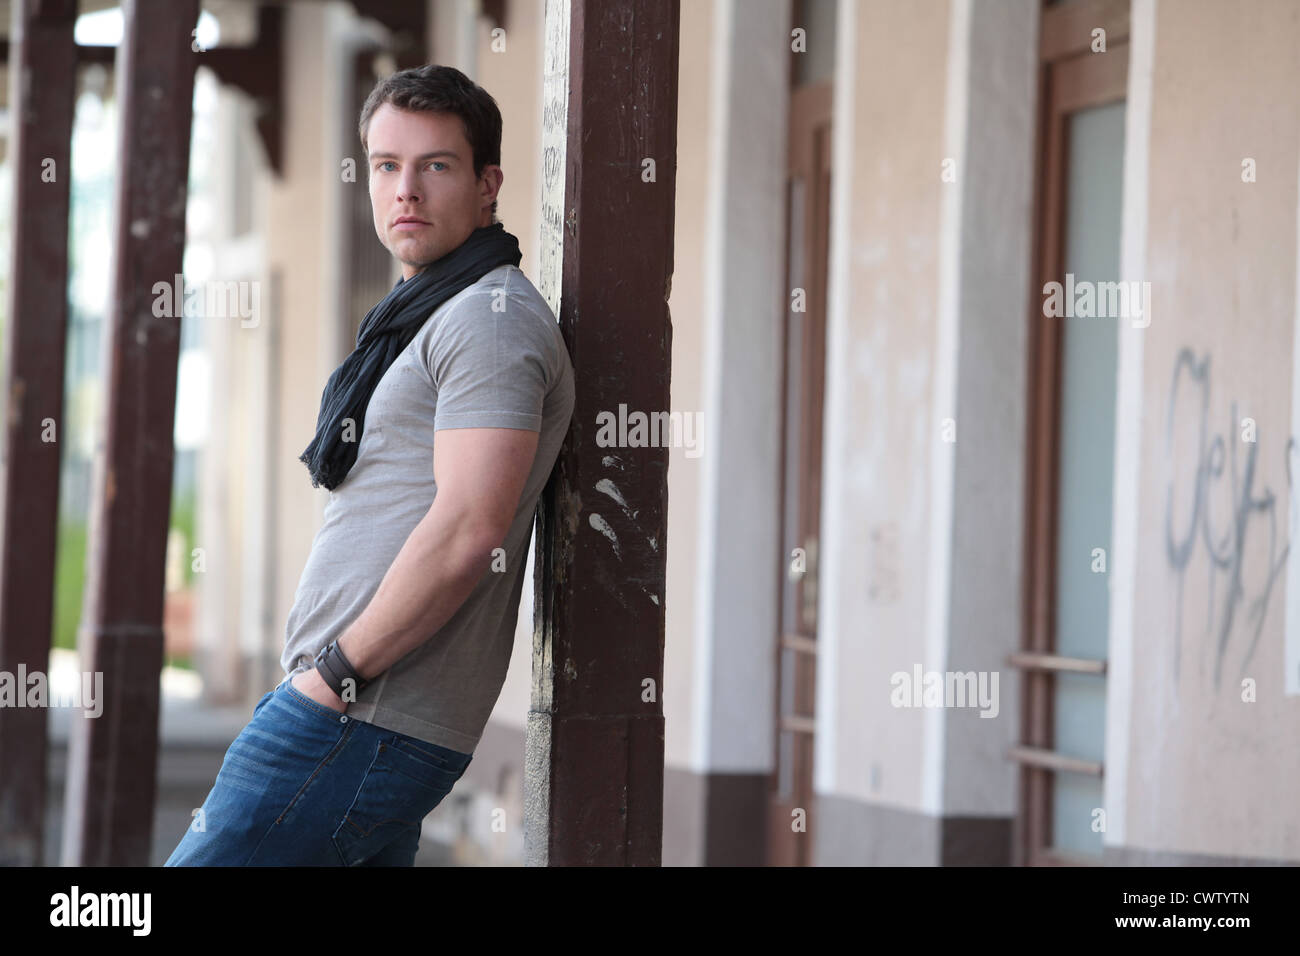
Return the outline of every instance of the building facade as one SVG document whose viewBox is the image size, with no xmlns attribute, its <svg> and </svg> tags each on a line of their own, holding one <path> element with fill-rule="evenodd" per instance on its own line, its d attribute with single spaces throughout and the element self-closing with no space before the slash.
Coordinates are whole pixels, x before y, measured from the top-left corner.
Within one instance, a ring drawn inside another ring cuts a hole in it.
<svg viewBox="0 0 1300 956">
<path fill-rule="evenodd" d="M 699 422 L 698 443 L 671 449 L 665 686 L 664 864 L 847 865 L 1242 863 L 1300 860 L 1300 569 L 1287 555 L 1295 518 L 1289 483 L 1300 378 L 1300 6 L 1291 0 L 1037 3 L 1033 0 L 695 0 L 681 5 L 671 410 Z M 389 69 L 383 28 L 342 1 L 285 6 L 281 171 L 272 171 L 255 127 L 257 104 L 231 88 L 218 92 L 214 224 L 204 240 L 214 277 L 261 282 L 261 322 L 205 324 L 213 411 L 200 466 L 199 536 L 209 556 L 194 623 L 201 673 L 213 701 L 250 704 L 275 682 L 284 624 L 325 500 L 296 458 L 312 436 L 322 385 L 350 348 L 359 318 L 395 278 L 370 225 L 355 114 L 377 70 Z M 544 25 L 564 4 L 429 2 L 427 59 L 459 67 L 495 96 L 505 118 L 499 219 L 521 239 L 524 272 L 539 281 Z M 525 588 L 510 674 L 469 773 L 425 827 L 465 864 L 523 861 L 523 762 L 534 618 Z M 211 2 L 223 38 L 253 35 L 255 5 Z"/>
</svg>

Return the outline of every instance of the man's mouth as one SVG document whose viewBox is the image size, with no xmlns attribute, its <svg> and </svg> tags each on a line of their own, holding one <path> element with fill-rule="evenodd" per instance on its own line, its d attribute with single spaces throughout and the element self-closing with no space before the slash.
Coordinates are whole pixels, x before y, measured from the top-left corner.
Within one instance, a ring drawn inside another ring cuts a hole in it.
<svg viewBox="0 0 1300 956">
<path fill-rule="evenodd" d="M 401 217 L 394 222 L 393 229 L 396 231 L 411 231 L 430 226 L 432 224 L 414 217 Z"/>
</svg>

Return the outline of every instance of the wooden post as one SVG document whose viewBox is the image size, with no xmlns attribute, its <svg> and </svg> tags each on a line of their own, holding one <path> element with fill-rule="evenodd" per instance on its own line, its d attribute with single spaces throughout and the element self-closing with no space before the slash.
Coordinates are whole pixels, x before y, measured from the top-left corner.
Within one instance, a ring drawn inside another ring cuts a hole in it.
<svg viewBox="0 0 1300 956">
<path fill-rule="evenodd" d="M 72 721 L 63 861 L 66 865 L 147 865 L 149 858 L 156 790 L 160 677 L 163 657 L 164 564 L 171 498 L 175 396 L 182 303 L 173 301 L 172 315 L 154 316 L 155 283 L 171 285 L 182 270 L 195 60 L 191 46 L 199 0 L 125 0 L 123 38 L 116 57 L 120 128 L 112 304 L 108 333 L 105 444 L 97 469 L 90 534 L 91 564 L 80 642 L 83 670 L 102 673 L 103 715 Z"/>
<path fill-rule="evenodd" d="M 664 731 L 662 707 L 668 447 L 612 447 L 598 442 L 598 415 L 669 412 L 671 327 L 667 304 L 672 274 L 676 152 L 679 3 L 674 0 L 548 0 L 545 61 L 543 258 L 541 289 L 556 310 L 575 367 L 576 401 L 572 427 L 540 506 L 536 559 L 533 682 L 526 755 L 526 862 L 530 865 L 657 865 L 661 862 Z"/>
<path fill-rule="evenodd" d="M 65 437 L 63 416 L 64 362 L 67 317 L 68 223 L 71 172 L 70 161 L 76 67 L 74 36 L 77 0 L 15 0 L 11 26 L 10 87 L 11 139 L 9 146 L 14 168 L 12 240 L 7 330 L 8 417 L 5 426 L 5 467 L 0 473 L 3 505 L 0 562 L 0 671 L 47 674 L 52 627 L 61 440 Z M 41 866 L 46 788 L 47 708 L 23 706 L 5 709 L 0 719 L 0 866 Z M 26 686 L 15 688 L 26 702 Z"/>
</svg>

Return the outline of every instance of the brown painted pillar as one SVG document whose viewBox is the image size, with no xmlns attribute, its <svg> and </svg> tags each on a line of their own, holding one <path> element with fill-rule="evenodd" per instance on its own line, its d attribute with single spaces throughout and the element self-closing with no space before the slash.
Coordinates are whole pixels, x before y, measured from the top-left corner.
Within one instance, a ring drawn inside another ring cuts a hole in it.
<svg viewBox="0 0 1300 956">
<path fill-rule="evenodd" d="M 115 59 L 120 128 L 113 290 L 106 347 L 109 353 L 104 446 L 97 466 L 90 535 L 89 579 L 80 640 L 83 670 L 102 672 L 103 712 L 99 718 L 73 720 L 63 860 L 66 865 L 147 865 L 149 858 L 156 792 L 160 678 L 163 656 L 164 565 L 171 496 L 174 415 L 181 304 L 174 302 L 173 315 L 154 317 L 155 283 L 172 284 L 182 268 L 195 61 L 190 46 L 198 15 L 198 0 L 125 0 L 123 40 Z"/>
<path fill-rule="evenodd" d="M 576 401 L 572 427 L 540 507 L 536 565 L 533 683 L 526 754 L 526 862 L 530 865 L 657 865 L 661 862 L 664 735 L 662 704 L 668 447 L 606 447 L 598 443 L 598 415 L 669 412 L 671 327 L 667 304 L 673 264 L 679 6 L 675 0 L 560 0 L 547 6 L 544 111 L 544 242 L 541 289 L 553 304 L 559 291 L 558 317 L 576 370 Z"/>
<path fill-rule="evenodd" d="M 12 233 L 5 386 L 8 390 L 4 469 L 0 472 L 3 506 L 0 563 L 0 671 L 48 674 L 52 623 L 61 440 L 63 436 L 64 359 L 67 317 L 68 225 L 71 172 L 70 157 L 76 74 L 74 34 L 77 0 L 15 0 L 12 12 L 10 70 L 11 155 L 14 169 Z M 46 789 L 47 709 L 27 706 L 0 709 L 0 867 L 41 865 Z M 26 701 L 25 686 L 16 690 Z"/>
</svg>

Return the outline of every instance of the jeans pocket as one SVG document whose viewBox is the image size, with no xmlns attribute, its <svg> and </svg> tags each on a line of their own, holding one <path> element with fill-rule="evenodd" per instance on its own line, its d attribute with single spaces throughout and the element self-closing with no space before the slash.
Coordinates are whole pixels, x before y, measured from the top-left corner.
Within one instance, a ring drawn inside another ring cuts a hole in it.
<svg viewBox="0 0 1300 956">
<path fill-rule="evenodd" d="M 460 780 L 472 759 L 472 754 L 465 754 L 443 747 L 398 734 L 386 742 L 388 746 L 417 762 L 454 775 L 455 780 Z"/>
<path fill-rule="evenodd" d="M 288 697 L 302 708 L 330 719 L 336 722 L 346 722 L 340 719 L 347 717 L 345 713 L 326 706 L 308 697 L 294 687 L 291 682 L 286 682 L 283 686 Z"/>
<path fill-rule="evenodd" d="M 350 807 L 333 835 L 333 842 L 345 865 L 355 866 L 369 858 L 407 831 L 418 831 L 423 820 L 450 791 L 465 769 L 438 766 L 408 752 L 400 736 L 390 734 L 379 741 L 373 758 Z"/>
</svg>

